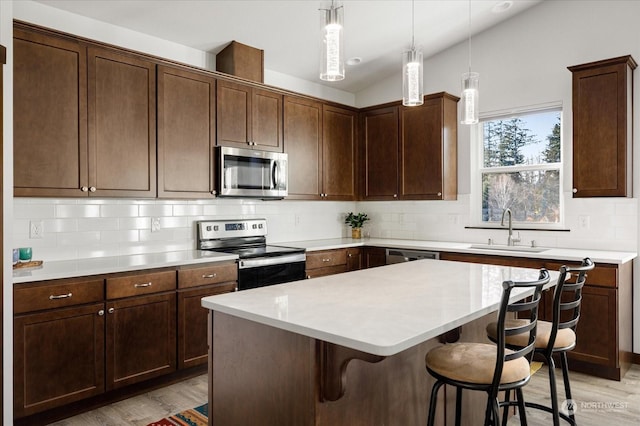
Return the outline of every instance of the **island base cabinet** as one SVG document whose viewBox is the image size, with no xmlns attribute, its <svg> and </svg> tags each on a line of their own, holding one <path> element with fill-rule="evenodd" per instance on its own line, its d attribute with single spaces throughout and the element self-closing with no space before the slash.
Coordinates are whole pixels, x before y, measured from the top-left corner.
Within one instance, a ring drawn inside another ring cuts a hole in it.
<svg viewBox="0 0 640 426">
<path fill-rule="evenodd" d="M 104 392 L 104 341 L 105 319 L 103 302 L 84 306 L 59 309 L 38 313 L 18 316 L 14 317 L 14 416 L 18 418 L 100 394 Z"/>
<path fill-rule="evenodd" d="M 210 339 L 212 343 L 209 354 L 209 425 L 299 426 L 401 426 L 426 424 L 430 393 L 434 380 L 425 370 L 424 357 L 429 350 L 442 344 L 436 337 L 375 363 L 357 359 L 351 360 L 341 376 L 345 386 L 343 395 L 335 401 L 323 400 L 320 379 L 321 375 L 320 348 L 325 343 L 305 336 L 214 311 L 210 315 Z M 484 413 L 487 395 L 482 392 L 464 392 L 462 424 L 472 424 L 479 413 Z M 437 425 L 454 425 L 455 389 L 440 389 L 437 411 Z M 486 341 L 485 325 L 495 319 L 495 314 L 490 314 L 462 327 L 462 335 L 465 341 Z"/>
<path fill-rule="evenodd" d="M 175 331 L 176 315 L 176 293 L 168 293 L 148 296 L 143 296 L 107 302 L 107 339 L 106 352 L 107 362 L 106 366 L 107 390 L 115 389 L 169 373 L 176 370 L 176 335 Z"/>
</svg>

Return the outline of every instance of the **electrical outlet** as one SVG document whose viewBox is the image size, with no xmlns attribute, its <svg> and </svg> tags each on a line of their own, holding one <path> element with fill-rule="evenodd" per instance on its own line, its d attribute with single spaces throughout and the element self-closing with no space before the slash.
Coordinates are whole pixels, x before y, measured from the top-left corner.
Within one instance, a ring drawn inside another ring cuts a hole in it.
<svg viewBox="0 0 640 426">
<path fill-rule="evenodd" d="M 160 223 L 160 218 L 156 217 L 152 218 L 151 219 L 151 232 L 156 232 L 160 231 L 161 228 Z"/>
<path fill-rule="evenodd" d="M 42 239 L 43 237 L 43 221 L 30 221 L 30 225 L 29 238 L 32 239 Z"/>
</svg>

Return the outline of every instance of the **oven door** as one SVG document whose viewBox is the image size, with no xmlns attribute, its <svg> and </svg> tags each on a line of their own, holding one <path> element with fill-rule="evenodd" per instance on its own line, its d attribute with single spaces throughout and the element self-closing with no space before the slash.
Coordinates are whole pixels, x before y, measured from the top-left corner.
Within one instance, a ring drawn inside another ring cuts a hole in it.
<svg viewBox="0 0 640 426">
<path fill-rule="evenodd" d="M 284 263 L 252 267 L 243 267 L 241 259 L 238 274 L 238 289 L 243 290 L 300 280 L 305 279 L 305 261 L 301 261 L 288 263 Z"/>
<path fill-rule="evenodd" d="M 218 168 L 217 183 L 218 195 L 224 197 L 248 197 L 271 198 L 283 198 L 288 194 L 287 187 L 287 154 L 245 149 L 225 147 L 217 147 Z"/>
</svg>

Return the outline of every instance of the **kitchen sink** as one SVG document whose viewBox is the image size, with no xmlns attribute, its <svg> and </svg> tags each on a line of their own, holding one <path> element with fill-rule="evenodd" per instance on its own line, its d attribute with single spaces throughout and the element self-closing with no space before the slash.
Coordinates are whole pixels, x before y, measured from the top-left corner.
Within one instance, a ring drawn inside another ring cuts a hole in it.
<svg viewBox="0 0 640 426">
<path fill-rule="evenodd" d="M 549 250 L 548 248 L 535 247 L 519 246 L 512 246 L 493 244 L 473 244 L 468 247 L 472 249 L 491 250 L 509 251 L 516 252 L 527 252 L 538 253 L 543 252 Z"/>
</svg>

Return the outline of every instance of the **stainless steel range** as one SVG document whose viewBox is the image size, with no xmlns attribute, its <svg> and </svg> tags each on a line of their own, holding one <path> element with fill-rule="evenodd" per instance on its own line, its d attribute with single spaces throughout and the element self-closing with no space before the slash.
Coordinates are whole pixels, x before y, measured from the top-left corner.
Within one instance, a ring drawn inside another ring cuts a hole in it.
<svg viewBox="0 0 640 426">
<path fill-rule="evenodd" d="M 249 219 L 245 220 L 221 220 L 197 221 L 197 239 L 198 249 L 238 254 L 239 258 L 238 265 L 238 289 L 242 290 L 304 279 L 306 255 L 304 249 L 271 245 L 266 245 L 267 225 L 266 219 Z"/>
</svg>

